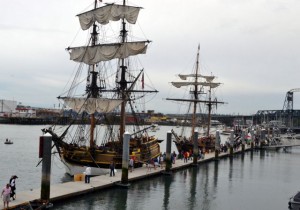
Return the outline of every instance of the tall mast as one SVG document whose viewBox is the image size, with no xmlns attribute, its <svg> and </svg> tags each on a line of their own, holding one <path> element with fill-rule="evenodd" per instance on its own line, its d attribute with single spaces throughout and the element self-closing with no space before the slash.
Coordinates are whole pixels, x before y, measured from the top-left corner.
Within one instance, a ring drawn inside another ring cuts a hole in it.
<svg viewBox="0 0 300 210">
<path fill-rule="evenodd" d="M 126 72 L 127 66 L 125 66 L 125 59 L 121 59 L 121 67 L 120 65 L 121 70 L 121 74 L 120 87 L 122 103 L 121 106 L 121 110 L 120 135 L 120 142 L 123 142 L 123 135 L 125 131 L 125 118 L 126 118 L 125 114 L 126 100 L 126 93 L 127 85 L 126 76 Z M 125 43 L 126 42 L 127 32 L 126 27 L 126 23 L 124 18 L 122 18 L 122 22 L 121 39 L 121 43 Z M 126 1 L 124 0 L 123 1 L 123 6 L 127 5 L 126 4 Z"/>
<path fill-rule="evenodd" d="M 198 46 L 197 57 L 196 66 L 196 70 L 195 74 L 196 74 L 195 78 L 194 93 L 193 91 L 194 97 L 193 107 L 192 124 L 192 132 L 191 136 L 193 140 L 193 137 L 196 125 L 196 112 L 197 108 L 198 92 L 198 88 L 197 81 L 198 83 L 199 66 L 199 61 L 200 47 L 200 43 Z"/>
<path fill-rule="evenodd" d="M 208 105 L 208 119 L 207 132 L 207 136 L 211 135 L 210 134 L 211 119 L 212 102 L 211 99 L 211 86 L 209 89 L 209 98 L 208 102 L 209 100 Z"/>
<path fill-rule="evenodd" d="M 96 64 L 94 64 L 89 66 L 89 70 L 91 74 L 91 81 L 90 85 L 87 86 L 88 97 L 95 98 L 99 97 L 99 88 L 97 84 L 97 79 L 98 73 L 96 70 Z M 93 112 L 90 117 L 90 147 L 92 150 L 95 146 L 94 136 L 95 124 L 95 116 Z M 94 22 L 92 31 L 91 36 L 92 41 L 91 46 L 95 46 L 97 43 L 97 39 L 98 35 L 97 30 L 97 26 L 95 22 Z M 97 7 L 97 0 L 95 0 L 94 7 L 95 10 Z"/>
</svg>

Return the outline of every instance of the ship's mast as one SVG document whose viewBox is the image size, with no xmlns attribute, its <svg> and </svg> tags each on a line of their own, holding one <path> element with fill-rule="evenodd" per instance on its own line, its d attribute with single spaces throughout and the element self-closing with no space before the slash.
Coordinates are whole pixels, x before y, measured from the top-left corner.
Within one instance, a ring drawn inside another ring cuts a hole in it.
<svg viewBox="0 0 300 210">
<path fill-rule="evenodd" d="M 97 84 L 97 79 L 98 73 L 96 70 L 96 64 L 94 64 L 89 66 L 89 72 L 91 75 L 91 82 L 89 86 L 87 86 L 88 96 L 88 97 L 95 98 L 99 97 L 99 88 Z M 90 117 L 90 147 L 92 150 L 95 146 L 94 136 L 95 124 L 95 116 L 93 112 Z M 91 46 L 95 46 L 97 43 L 98 34 L 97 31 L 97 26 L 95 22 L 94 21 L 93 28 L 91 35 L 92 43 L 91 41 Z M 95 10 L 97 7 L 97 0 L 95 0 L 94 7 Z"/>
<path fill-rule="evenodd" d="M 191 136 L 193 140 L 193 138 L 196 125 L 196 112 L 197 108 L 198 92 L 198 84 L 197 86 L 199 71 L 199 59 L 200 49 L 200 45 L 198 45 L 197 57 L 196 66 L 195 78 L 194 93 L 193 91 L 194 97 L 193 107 L 192 124 L 192 132 Z"/>
<path fill-rule="evenodd" d="M 187 81 L 171 82 L 174 87 L 179 88 L 183 86 L 191 86 L 195 88 L 188 93 L 193 94 L 193 96 L 191 99 L 175 98 L 166 98 L 166 100 L 189 102 L 191 106 L 192 104 L 193 106 L 192 120 L 191 133 L 191 140 L 193 140 L 193 138 L 197 122 L 196 116 L 197 108 L 197 104 L 200 103 L 204 103 L 209 106 L 208 107 L 208 123 L 207 136 L 209 136 L 210 127 L 211 115 L 212 105 L 217 104 L 224 104 L 224 102 L 212 101 L 211 97 L 211 93 L 212 89 L 217 87 L 222 83 L 217 83 L 213 81 L 215 77 L 213 76 L 205 76 L 200 74 L 199 60 L 200 56 L 200 45 L 198 45 L 198 49 L 197 56 L 195 73 L 186 75 L 179 75 L 179 76 L 181 80 L 185 80 L 189 77 L 193 77 L 193 81 Z M 200 100 L 199 98 L 199 94 L 203 93 L 202 91 L 202 87 L 209 87 L 208 92 L 209 99 L 207 100 Z M 200 78 L 205 78 L 205 81 L 201 82 Z M 198 91 L 198 89 L 200 85 L 200 89 Z"/>
<path fill-rule="evenodd" d="M 120 135 L 120 142 L 123 142 L 123 135 L 125 131 L 125 120 L 126 116 L 125 116 L 126 98 L 126 93 L 127 85 L 126 76 L 126 72 L 127 66 L 125 66 L 125 59 L 121 59 L 121 67 L 120 65 L 121 70 L 121 74 L 120 87 L 122 103 L 121 106 L 121 110 Z M 124 18 L 122 18 L 122 22 L 121 39 L 121 43 L 125 43 L 126 41 L 127 36 L 126 23 Z M 126 1 L 124 0 L 123 1 L 123 6 L 127 5 L 126 4 Z"/>
<path fill-rule="evenodd" d="M 208 105 L 208 119 L 207 132 L 207 136 L 211 135 L 210 134 L 211 119 L 212 102 L 211 99 L 211 86 L 209 89 L 209 98 L 208 102 L 209 101 L 207 105 Z"/>
</svg>

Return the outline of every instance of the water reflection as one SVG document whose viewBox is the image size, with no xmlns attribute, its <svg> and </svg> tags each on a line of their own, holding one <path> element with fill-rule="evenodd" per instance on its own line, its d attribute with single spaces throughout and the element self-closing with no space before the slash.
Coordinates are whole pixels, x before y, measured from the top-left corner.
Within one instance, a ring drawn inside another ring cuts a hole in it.
<svg viewBox="0 0 300 210">
<path fill-rule="evenodd" d="M 232 181 L 233 171 L 233 157 L 230 157 L 229 160 L 229 181 Z"/>
<path fill-rule="evenodd" d="M 172 175 L 165 175 L 164 180 L 164 194 L 163 205 L 163 209 L 167 210 L 168 209 L 169 209 L 170 192 L 171 184 L 173 180 L 171 179 L 173 179 Z"/>
<path fill-rule="evenodd" d="M 229 192 L 232 192 L 233 190 L 233 184 L 232 180 L 233 174 L 233 157 L 230 157 L 229 160 L 229 172 L 228 179 L 229 183 L 228 181 L 228 186 Z"/>
<path fill-rule="evenodd" d="M 264 150 L 260 150 L 260 158 L 262 161 L 265 157 L 265 155 L 266 151 Z"/>
<path fill-rule="evenodd" d="M 244 177 L 244 165 L 245 155 L 243 152 L 241 155 L 241 166 L 240 173 L 241 177 L 239 178 L 243 179 Z"/>
<path fill-rule="evenodd" d="M 129 206 L 127 205 L 128 193 L 128 189 L 124 188 L 120 188 L 118 191 L 118 195 L 117 193 L 118 198 L 118 202 L 115 202 L 115 200 L 114 195 L 111 194 L 110 198 L 110 202 L 108 203 L 111 203 L 113 206 L 114 204 L 113 209 L 120 210 L 128 209 L 125 207 Z M 110 192 L 112 193 L 114 192 Z M 110 207 L 109 209 L 111 209 Z M 134 206 L 134 203 L 133 204 Z"/>
<path fill-rule="evenodd" d="M 203 208 L 202 208 L 203 210 L 210 209 L 210 201 L 211 203 L 210 194 L 210 187 L 209 189 L 210 179 L 209 172 L 210 168 L 210 164 L 205 164 L 201 166 L 201 171 L 202 169 L 200 176 L 202 176 L 200 191 L 200 196 L 202 196 L 202 200 L 201 200 Z"/>
<path fill-rule="evenodd" d="M 191 175 L 190 184 L 190 197 L 189 202 L 190 200 L 189 209 L 193 210 L 195 207 L 196 196 L 197 190 L 196 192 L 197 186 L 197 182 L 199 166 L 196 166 L 191 169 L 191 172 L 190 177 Z"/>
<path fill-rule="evenodd" d="M 214 176 L 213 183 L 214 189 L 213 187 L 214 192 L 217 192 L 218 180 L 219 174 L 218 176 L 219 165 L 219 161 L 215 161 L 214 166 Z"/>
</svg>

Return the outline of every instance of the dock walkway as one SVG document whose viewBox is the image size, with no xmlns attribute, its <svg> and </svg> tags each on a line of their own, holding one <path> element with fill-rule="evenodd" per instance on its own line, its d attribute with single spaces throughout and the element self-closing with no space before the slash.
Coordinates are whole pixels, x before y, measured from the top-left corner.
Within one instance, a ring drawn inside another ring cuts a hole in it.
<svg viewBox="0 0 300 210">
<path fill-rule="evenodd" d="M 279 145 L 276 145 L 264 146 L 261 148 L 266 149 L 271 149 L 278 150 L 282 148 L 289 148 L 293 147 L 300 146 L 300 144 L 283 144 Z"/>
<path fill-rule="evenodd" d="M 111 187 L 116 186 L 116 182 L 117 183 L 121 181 L 121 173 L 117 172 L 115 176 L 111 177 L 108 175 L 110 174 L 92 177 L 89 184 L 84 183 L 84 181 L 74 181 L 62 183 L 51 185 L 50 190 L 50 202 L 54 203 L 61 200 L 78 196 L 82 194 L 89 193 Z M 18 206 L 23 205 L 29 202 L 40 198 L 41 191 L 40 188 L 27 191 L 19 192 L 17 194 L 16 200 L 11 201 L 9 205 L 11 210 L 18 207 Z M 165 168 L 157 167 L 156 169 L 152 168 L 149 170 L 145 166 L 140 168 L 135 168 L 133 172 L 128 172 L 128 178 L 129 182 L 145 178 L 162 174 L 163 171 L 165 171 Z M 175 164 L 172 164 L 171 170 L 174 171 L 193 166 L 193 161 L 189 160 L 186 164 L 183 160 L 176 159 Z M 198 160 L 198 164 L 209 161 L 215 160 L 215 153 L 214 152 L 205 154 L 205 158 Z M 229 152 L 219 154 L 219 158 L 229 157 Z M 234 154 L 243 152 L 240 148 L 239 150 L 235 151 L 234 150 Z M 250 146 L 246 145 L 245 150 L 246 151 L 250 150 Z M 3 202 L 0 202 L 0 209 L 3 209 Z"/>
</svg>

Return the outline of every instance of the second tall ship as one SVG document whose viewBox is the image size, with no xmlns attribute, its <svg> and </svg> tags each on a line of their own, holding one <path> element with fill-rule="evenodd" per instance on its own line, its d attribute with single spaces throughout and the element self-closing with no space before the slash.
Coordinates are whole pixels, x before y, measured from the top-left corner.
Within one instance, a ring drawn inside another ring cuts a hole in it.
<svg viewBox="0 0 300 210">
<path fill-rule="evenodd" d="M 191 74 L 180 74 L 178 75 L 181 81 L 175 82 L 171 82 L 172 85 L 177 88 L 189 87 L 189 98 L 166 98 L 169 100 L 188 103 L 188 111 L 186 115 L 191 117 L 191 127 L 183 125 L 180 132 L 176 132 L 172 130 L 175 139 L 174 141 L 179 152 L 179 153 L 188 152 L 192 153 L 194 145 L 194 134 L 197 129 L 199 131 L 198 144 L 199 149 L 204 153 L 208 150 L 215 151 L 215 136 L 211 132 L 211 120 L 212 108 L 218 104 L 224 104 L 224 102 L 217 101 L 213 96 L 212 91 L 222 83 L 214 82 L 215 76 L 206 76 L 200 73 L 199 61 L 200 53 L 200 44 L 198 48 L 195 69 Z M 203 104 L 207 107 L 201 109 L 201 104 Z M 200 134 L 200 129 L 203 129 L 204 133 Z M 187 128 L 190 131 L 186 131 Z M 202 119 L 199 117 L 202 116 Z"/>
</svg>

